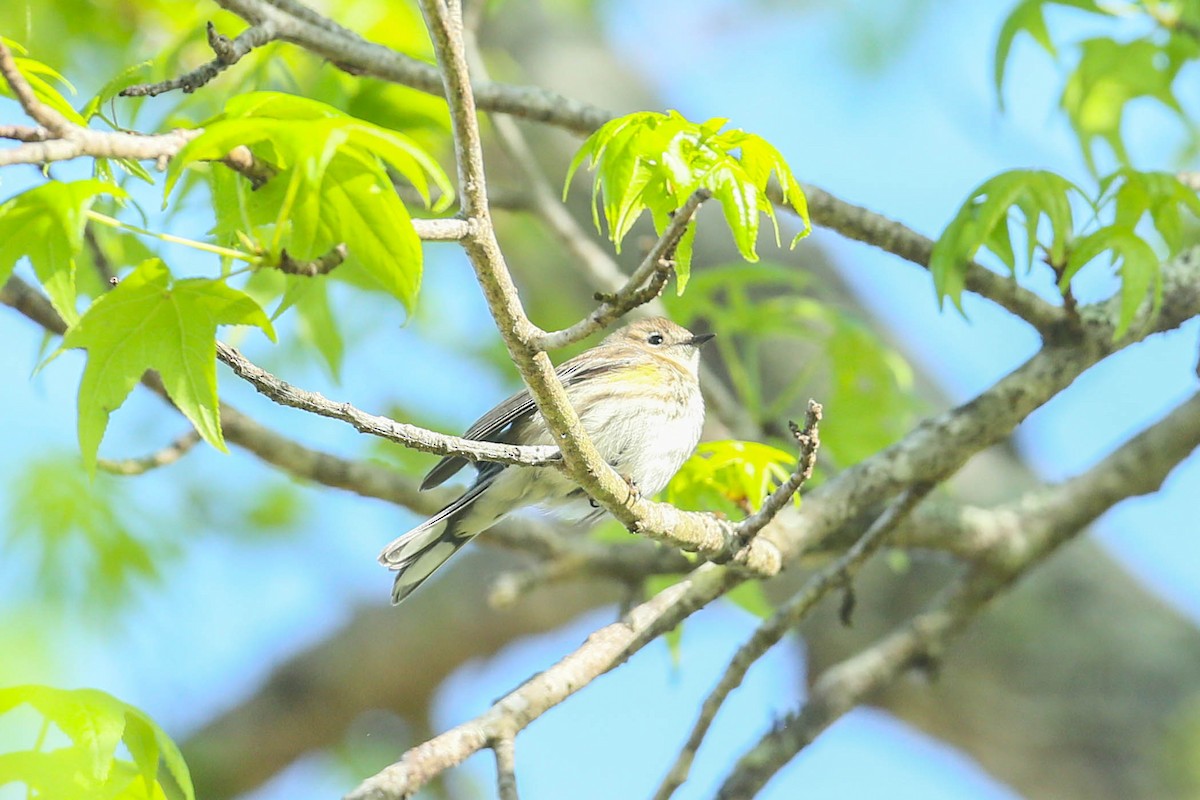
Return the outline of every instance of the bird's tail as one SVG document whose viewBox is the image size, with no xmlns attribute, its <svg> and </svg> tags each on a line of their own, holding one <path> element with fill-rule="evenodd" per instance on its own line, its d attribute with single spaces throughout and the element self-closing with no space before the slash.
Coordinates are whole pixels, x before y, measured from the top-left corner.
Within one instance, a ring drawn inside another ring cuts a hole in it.
<svg viewBox="0 0 1200 800">
<path fill-rule="evenodd" d="M 458 512 L 464 511 L 479 495 L 487 484 L 478 484 L 420 525 L 397 538 L 383 549 L 378 559 L 381 564 L 396 572 L 392 595 L 393 605 L 400 603 L 455 553 L 478 533 L 462 531 L 458 523 Z"/>
</svg>

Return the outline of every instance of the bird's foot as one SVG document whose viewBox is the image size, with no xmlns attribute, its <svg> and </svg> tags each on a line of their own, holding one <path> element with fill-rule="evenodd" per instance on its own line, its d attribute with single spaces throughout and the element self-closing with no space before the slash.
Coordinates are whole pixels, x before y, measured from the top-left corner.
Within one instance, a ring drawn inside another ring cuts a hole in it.
<svg viewBox="0 0 1200 800">
<path fill-rule="evenodd" d="M 621 476 L 626 483 L 629 489 L 629 495 L 626 501 L 632 501 L 641 498 L 641 491 L 640 489 L 632 477 L 628 475 L 623 475 Z"/>
</svg>

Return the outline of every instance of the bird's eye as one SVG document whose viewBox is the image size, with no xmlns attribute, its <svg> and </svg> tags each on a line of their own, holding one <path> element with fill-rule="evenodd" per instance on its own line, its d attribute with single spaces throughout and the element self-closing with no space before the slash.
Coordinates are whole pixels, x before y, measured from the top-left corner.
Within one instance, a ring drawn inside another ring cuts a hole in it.
<svg viewBox="0 0 1200 800">
<path fill-rule="evenodd" d="M 659 345 L 663 343 L 664 339 L 663 335 L 658 333 L 653 333 L 649 335 L 647 340 L 649 344 L 654 345 Z"/>
</svg>

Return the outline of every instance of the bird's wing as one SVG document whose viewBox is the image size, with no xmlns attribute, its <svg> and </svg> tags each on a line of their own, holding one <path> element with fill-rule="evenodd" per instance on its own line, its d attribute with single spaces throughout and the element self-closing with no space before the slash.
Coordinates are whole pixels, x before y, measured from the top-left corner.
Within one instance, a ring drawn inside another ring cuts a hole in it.
<svg viewBox="0 0 1200 800">
<path fill-rule="evenodd" d="M 478 441 L 506 442 L 505 436 L 515 423 L 531 415 L 537 409 L 528 389 L 524 389 L 503 401 L 483 415 L 464 433 L 462 438 Z M 611 361 L 600 365 L 590 362 L 581 361 L 577 358 L 566 361 L 556 369 L 556 373 L 565 386 L 569 386 L 588 376 L 610 370 L 617 363 Z M 456 456 L 447 456 L 437 463 L 424 478 L 420 488 L 424 490 L 439 486 L 468 464 L 468 459 Z"/>
</svg>

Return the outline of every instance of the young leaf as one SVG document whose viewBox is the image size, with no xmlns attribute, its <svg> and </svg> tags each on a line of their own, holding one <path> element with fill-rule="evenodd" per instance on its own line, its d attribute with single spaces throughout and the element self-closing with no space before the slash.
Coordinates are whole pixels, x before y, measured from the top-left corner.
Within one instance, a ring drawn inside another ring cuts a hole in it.
<svg viewBox="0 0 1200 800">
<path fill-rule="evenodd" d="M 1172 57 L 1172 52 L 1155 42 L 1146 39 L 1120 43 L 1108 38 L 1096 38 L 1082 42 L 1079 63 L 1068 79 L 1061 98 L 1061 105 L 1067 114 L 1089 168 L 1095 173 L 1093 142 L 1098 138 L 1107 143 L 1121 164 L 1130 164 L 1123 142 L 1121 129 L 1125 108 L 1130 101 L 1143 97 L 1155 99 L 1186 121 L 1186 114 L 1174 94 L 1173 84 L 1184 63 L 1183 59 Z"/>
<path fill-rule="evenodd" d="M 981 248 L 989 248 L 1016 276 L 1016 267 L 1009 229 L 1011 213 L 1015 207 L 1023 215 L 1027 249 L 1026 269 L 1032 268 L 1034 248 L 1041 243 L 1054 263 L 1062 264 L 1073 232 L 1073 220 L 1070 201 L 1071 192 L 1083 198 L 1082 192 L 1070 181 L 1052 173 L 1036 170 L 1014 170 L 994 176 L 973 190 L 933 247 L 929 267 L 940 306 L 949 297 L 961 313 L 961 296 L 968 266 Z M 1041 219 L 1047 220 L 1051 238 L 1043 242 L 1038 239 Z"/>
<path fill-rule="evenodd" d="M 161 563 L 173 553 L 169 542 L 140 534 L 129 522 L 143 520 L 122 490 L 109 476 L 101 475 L 89 481 L 76 456 L 52 455 L 26 464 L 11 486 L 10 514 L 0 529 L 0 542 L 10 563 L 17 564 L 31 595 L 42 605 L 53 605 L 60 601 L 93 610 L 103 617 L 130 597 L 133 589 L 159 579 Z M 61 564 L 71 562 L 72 570 L 62 570 Z"/>
<path fill-rule="evenodd" d="M 152 61 L 144 61 L 139 63 L 128 66 L 104 84 L 94 97 L 84 106 L 80 113 L 85 120 L 90 120 L 98 115 L 115 128 L 115 120 L 110 120 L 103 116 L 103 105 L 118 96 L 121 90 L 138 83 L 146 81 L 152 73 Z"/>
<path fill-rule="evenodd" d="M 98 447 L 107 426 L 109 414 L 120 406 L 146 370 L 157 369 L 172 401 L 210 444 L 224 451 L 217 404 L 215 357 L 215 337 L 217 325 L 256 325 L 274 340 L 274 331 L 265 313 L 249 296 L 218 281 L 198 278 L 173 281 L 165 265 L 159 259 L 145 261 L 112 291 L 96 300 L 84 315 L 65 333 L 61 349 L 84 348 L 89 352 L 80 387 L 78 433 L 85 466 L 94 474 Z"/>
<path fill-rule="evenodd" d="M 76 267 L 75 258 L 82 248 L 86 213 L 99 195 L 106 194 L 121 198 L 128 196 L 119 186 L 97 180 L 83 180 L 69 183 L 52 181 L 17 195 L 0 205 L 0 283 L 5 282 L 20 258 L 27 257 L 55 308 L 67 322 L 77 320 L 75 279 Z"/>
<path fill-rule="evenodd" d="M 566 197 L 574 173 L 586 160 L 597 174 L 592 191 L 593 219 L 600 229 L 600 199 L 610 238 L 619 252 L 622 241 L 643 211 L 648 211 L 660 235 L 674 213 L 698 189 L 708 189 L 719 202 L 742 257 L 755 262 L 760 213 L 766 213 L 775 226 L 776 241 L 779 237 L 774 208 L 765 195 L 772 173 L 778 179 L 783 201 L 798 213 L 804 226 L 792 245 L 810 231 L 807 203 L 800 186 L 779 151 L 760 137 L 737 130 L 719 133 L 728 120 L 717 118 L 697 125 L 674 111 L 665 114 L 644 111 L 615 119 L 601 127 L 582 145 L 570 164 L 563 193 Z M 679 291 L 683 292 L 690 275 L 691 237 L 676 250 Z"/>
<path fill-rule="evenodd" d="M 696 452 L 683 466 L 666 488 L 666 501 L 684 508 L 719 508 L 738 515 L 757 509 L 773 489 L 789 477 L 796 464 L 796 456 L 769 445 L 743 441 L 701 442 Z M 799 494 L 794 500 L 799 504 Z"/>
<path fill-rule="evenodd" d="M 1127 332 L 1147 294 L 1151 294 L 1151 316 L 1158 312 L 1162 298 L 1162 281 L 1159 257 L 1151 246 L 1129 229 L 1114 225 L 1102 228 L 1081 240 L 1073 250 L 1059 286 L 1065 288 L 1081 268 L 1102 254 L 1111 252 L 1112 263 L 1120 263 L 1119 272 L 1121 283 L 1118 324 L 1114 332 L 1114 339 L 1119 339 Z"/>
<path fill-rule="evenodd" d="M 334 274 L 395 295 L 410 310 L 419 290 L 423 254 L 407 210 L 396 194 L 384 166 L 390 166 L 410 181 L 428 203 L 430 178 L 442 192 L 436 210 L 444 209 L 453 199 L 453 185 L 435 161 L 408 137 L 352 117 L 331 106 L 308 99 L 275 92 L 256 92 L 230 99 L 223 114 L 204 124 L 204 133 L 193 140 L 170 162 L 165 191 L 169 194 L 187 165 L 221 158 L 237 146 L 247 146 L 260 159 L 272 165 L 279 173 L 257 192 L 238 194 L 236 204 L 228 197 L 218 200 L 220 229 L 227 234 L 237 231 L 254 236 L 259 232 L 243 228 L 272 228 L 265 250 L 278 257 L 285 248 L 293 259 L 304 260 L 320 257 L 341 243 L 350 251 L 346 262 Z"/>
<path fill-rule="evenodd" d="M 26 49 L 14 41 L 1 37 L 0 38 L 14 54 L 13 59 L 18 70 L 26 80 L 38 100 L 56 111 L 72 123 L 83 126 L 86 120 L 76 112 L 72 105 L 53 84 L 57 83 L 73 94 L 75 90 L 68 80 L 54 69 L 41 62 L 25 56 Z M 12 90 L 6 81 L 0 81 L 0 96 L 14 97 Z"/>
<path fill-rule="evenodd" d="M 54 724 L 71 742 L 68 746 L 45 752 L 37 748 L 0 754 L 0 784 L 23 783 L 30 796 L 49 798 L 105 798 L 165 800 L 166 796 L 160 776 L 160 762 L 186 800 L 195 800 L 195 793 L 189 772 L 176 744 L 143 712 L 102 691 L 91 689 L 65 690 L 39 685 L 23 685 L 0 689 L 0 716 L 27 703 L 41 716 L 45 725 Z M 123 741 L 133 761 L 118 757 L 117 745 Z"/>
</svg>

